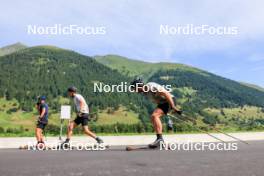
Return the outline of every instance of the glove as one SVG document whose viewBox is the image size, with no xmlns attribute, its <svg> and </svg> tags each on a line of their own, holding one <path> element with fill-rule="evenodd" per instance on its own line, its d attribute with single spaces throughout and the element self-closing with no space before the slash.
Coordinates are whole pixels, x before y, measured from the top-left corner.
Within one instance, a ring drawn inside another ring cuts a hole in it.
<svg viewBox="0 0 264 176">
<path fill-rule="evenodd" d="M 173 111 L 179 115 L 182 115 L 182 111 L 178 109 L 175 107 L 174 106 Z"/>
<path fill-rule="evenodd" d="M 178 110 L 176 111 L 175 111 L 178 115 L 182 115 L 182 110 Z"/>
</svg>

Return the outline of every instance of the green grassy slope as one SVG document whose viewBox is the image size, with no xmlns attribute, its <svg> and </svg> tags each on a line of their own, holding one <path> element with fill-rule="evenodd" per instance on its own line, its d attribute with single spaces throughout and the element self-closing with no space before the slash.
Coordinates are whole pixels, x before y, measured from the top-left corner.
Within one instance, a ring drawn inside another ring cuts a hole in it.
<svg viewBox="0 0 264 176">
<path fill-rule="evenodd" d="M 174 69 L 185 70 L 194 72 L 199 73 L 204 73 L 203 71 L 193 67 L 182 64 L 166 63 L 167 62 L 153 63 L 145 62 L 137 60 L 129 59 L 121 56 L 113 55 L 107 55 L 105 56 L 95 56 L 94 58 L 99 62 L 113 69 L 117 70 L 121 73 L 125 75 L 132 76 L 136 76 L 140 75 L 147 79 L 156 72 L 160 70 L 167 70 Z"/>
</svg>

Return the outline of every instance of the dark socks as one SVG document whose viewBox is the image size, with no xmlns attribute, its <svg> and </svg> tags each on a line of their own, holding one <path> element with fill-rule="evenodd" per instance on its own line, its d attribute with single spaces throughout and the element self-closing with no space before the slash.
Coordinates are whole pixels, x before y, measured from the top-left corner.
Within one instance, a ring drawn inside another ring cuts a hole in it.
<svg viewBox="0 0 264 176">
<path fill-rule="evenodd" d="M 69 143 L 70 139 L 68 137 L 65 141 L 65 143 Z"/>
<path fill-rule="evenodd" d="M 163 139 L 162 134 L 156 134 L 158 140 L 159 139 Z"/>
</svg>

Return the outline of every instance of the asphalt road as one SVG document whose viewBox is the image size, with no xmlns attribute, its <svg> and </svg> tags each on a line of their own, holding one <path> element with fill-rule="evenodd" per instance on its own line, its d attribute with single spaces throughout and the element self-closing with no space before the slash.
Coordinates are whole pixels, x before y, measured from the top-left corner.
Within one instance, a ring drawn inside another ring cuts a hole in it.
<svg viewBox="0 0 264 176">
<path fill-rule="evenodd" d="M 32 151 L 13 149 L 4 149 L 0 150 L 0 175 L 3 176 L 97 176 L 109 175 L 120 176 L 128 176 L 132 175 L 141 176 L 147 175 L 154 176 L 165 176 L 169 175 L 174 176 L 256 176 L 264 176 L 264 141 L 252 142 L 251 140 L 250 145 L 242 144 L 238 144 L 238 151 L 161 151 L 155 150 L 125 151 L 122 146 L 110 149 L 106 151 Z"/>
</svg>

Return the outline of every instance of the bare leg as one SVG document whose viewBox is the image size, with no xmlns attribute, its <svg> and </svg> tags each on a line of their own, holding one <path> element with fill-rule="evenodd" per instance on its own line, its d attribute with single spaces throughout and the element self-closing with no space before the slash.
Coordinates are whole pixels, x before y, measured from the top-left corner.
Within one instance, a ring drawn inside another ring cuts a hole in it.
<svg viewBox="0 0 264 176">
<path fill-rule="evenodd" d="M 44 130 L 40 129 L 40 138 L 42 142 L 44 142 L 44 138 L 43 131 Z"/>
<path fill-rule="evenodd" d="M 83 130 L 85 134 L 93 138 L 96 138 L 96 134 L 89 130 L 88 126 L 83 126 Z"/>
<path fill-rule="evenodd" d="M 151 120 L 155 131 L 157 136 L 157 138 L 153 143 L 149 144 L 149 148 L 155 148 L 159 147 L 162 142 L 164 142 L 162 135 L 162 126 L 161 119 L 160 119 L 164 114 L 164 113 L 160 108 L 156 108 L 152 114 L 151 116 Z"/>
<path fill-rule="evenodd" d="M 160 119 L 164 114 L 164 113 L 160 108 L 156 108 L 152 114 L 151 116 L 151 120 L 155 131 L 157 135 L 158 134 L 162 134 L 162 126 L 161 119 Z"/>
<path fill-rule="evenodd" d="M 42 129 L 38 128 L 36 128 L 35 131 L 37 141 L 39 142 L 43 140 L 42 133 Z"/>
<path fill-rule="evenodd" d="M 73 129 L 78 126 L 77 125 L 74 121 L 71 121 L 68 127 L 67 135 L 67 139 L 70 139 L 73 133 Z"/>
<path fill-rule="evenodd" d="M 88 129 L 90 128 L 86 125 L 87 126 L 83 126 L 83 130 L 85 134 L 93 138 L 97 141 L 98 144 L 102 144 L 103 142 L 104 141 L 100 138 L 96 136 L 97 135 Z"/>
</svg>

